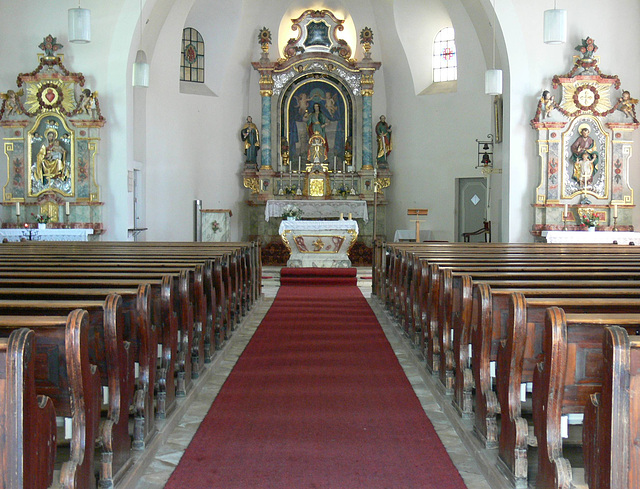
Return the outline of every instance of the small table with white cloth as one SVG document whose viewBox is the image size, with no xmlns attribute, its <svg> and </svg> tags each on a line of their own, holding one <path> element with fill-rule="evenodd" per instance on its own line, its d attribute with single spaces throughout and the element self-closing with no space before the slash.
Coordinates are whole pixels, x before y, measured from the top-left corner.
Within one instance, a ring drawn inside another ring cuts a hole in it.
<svg viewBox="0 0 640 489">
<path fill-rule="evenodd" d="M 354 220 L 314 221 L 310 220 L 283 220 L 279 229 L 279 233 L 285 245 L 291 254 L 290 258 L 287 263 L 287 267 L 306 267 L 345 268 L 351 267 L 351 262 L 348 256 L 348 252 L 356 241 L 358 234 L 358 223 Z"/>
</svg>

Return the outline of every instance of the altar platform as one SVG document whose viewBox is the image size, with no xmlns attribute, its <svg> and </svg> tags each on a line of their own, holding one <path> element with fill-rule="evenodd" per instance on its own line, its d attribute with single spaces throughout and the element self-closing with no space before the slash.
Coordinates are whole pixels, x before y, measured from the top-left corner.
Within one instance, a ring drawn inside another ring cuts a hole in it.
<svg viewBox="0 0 640 489">
<path fill-rule="evenodd" d="M 640 245 L 640 232 L 596 231 L 592 232 L 586 231 L 542 231 L 541 236 L 546 239 L 546 243 L 584 243 L 619 244 L 623 245 L 636 244 Z"/>
<path fill-rule="evenodd" d="M 283 220 L 280 225 L 279 232 L 284 243 L 291 255 L 287 263 L 288 267 L 348 268 L 352 265 L 348 255 L 350 249 L 356 241 L 358 234 L 358 223 L 353 220 L 333 220 L 329 221 L 299 220 Z"/>
</svg>

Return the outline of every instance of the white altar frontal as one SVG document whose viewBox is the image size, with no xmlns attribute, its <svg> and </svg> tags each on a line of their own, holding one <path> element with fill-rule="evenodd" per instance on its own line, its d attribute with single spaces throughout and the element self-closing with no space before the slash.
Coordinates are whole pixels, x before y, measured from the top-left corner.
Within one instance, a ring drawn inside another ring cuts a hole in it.
<svg viewBox="0 0 640 489">
<path fill-rule="evenodd" d="M 316 221 L 305 220 L 283 220 L 278 230 L 284 243 L 291 255 L 287 263 L 287 267 L 349 268 L 351 264 L 348 253 L 358 237 L 358 223 L 354 220 Z"/>
<path fill-rule="evenodd" d="M 15 242 L 23 240 L 32 241 L 88 241 L 88 235 L 92 235 L 94 230 L 90 228 L 58 229 L 17 228 L 15 229 L 0 229 L 0 239 Z"/>
<path fill-rule="evenodd" d="M 611 244 L 617 244 L 624 245 L 635 244 L 640 245 L 640 233 L 634 232 L 594 231 L 596 232 L 582 231 L 544 231 L 540 234 L 545 238 L 547 243 L 588 243 Z"/>
</svg>

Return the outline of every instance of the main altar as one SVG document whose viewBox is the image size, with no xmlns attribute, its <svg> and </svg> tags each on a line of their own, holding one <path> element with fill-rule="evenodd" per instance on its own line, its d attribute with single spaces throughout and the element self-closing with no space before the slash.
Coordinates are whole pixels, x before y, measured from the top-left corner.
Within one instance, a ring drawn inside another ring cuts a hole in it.
<svg viewBox="0 0 640 489">
<path fill-rule="evenodd" d="M 358 237 L 358 226 L 355 220 L 346 220 L 322 221 L 283 220 L 280 225 L 279 232 L 284 243 L 291 255 L 287 263 L 287 267 L 348 268 L 351 264 L 348 253 Z"/>
<path fill-rule="evenodd" d="M 304 207 L 303 218 L 339 217 L 317 215 L 311 209 L 343 207 L 344 217 L 350 213 L 359 226 L 359 244 L 370 249 L 375 235 L 386 235 L 386 201 L 384 190 L 391 182 L 388 158 L 391 151 L 391 133 L 383 115 L 373 131 L 373 112 L 374 74 L 382 64 L 371 59 L 372 31 L 366 27 L 361 30 L 360 38 L 364 53 L 363 60 L 352 59 L 352 48 L 337 35 L 345 29 L 344 22 L 328 10 L 307 10 L 291 22 L 291 29 L 295 34 L 284 47 L 282 57 L 272 62 L 269 56 L 271 33 L 266 27 L 260 30 L 259 38 L 262 54 L 260 60 L 251 64 L 259 73 L 259 87 L 261 98 L 260 129 L 249 116 L 240 134 L 246 150 L 242 184 L 250 191 L 245 233 L 249 239 L 258 239 L 281 246 L 279 227 L 281 216 L 267 209 L 277 208 L 280 200 Z M 276 219 L 264 219 L 265 214 Z"/>
<path fill-rule="evenodd" d="M 537 132 L 537 152 L 540 162 L 540 182 L 536 190 L 535 221 L 532 232 L 536 237 L 547 231 L 574 231 L 595 225 L 598 231 L 633 231 L 632 216 L 634 206 L 634 194 L 629 182 L 629 176 L 632 169 L 633 142 L 632 134 L 639 126 L 636 110 L 637 99 L 633 98 L 628 90 L 622 90 L 619 76 L 606 74 L 599 68 L 600 58 L 594 54 L 599 50 L 593 38 L 587 37 L 575 48 L 578 53 L 573 59 L 573 66 L 569 72 L 552 78 L 552 88 L 541 92 L 532 126 Z M 605 238 L 589 236 L 589 241 Z M 607 235 L 607 243 L 616 239 Z"/>
</svg>

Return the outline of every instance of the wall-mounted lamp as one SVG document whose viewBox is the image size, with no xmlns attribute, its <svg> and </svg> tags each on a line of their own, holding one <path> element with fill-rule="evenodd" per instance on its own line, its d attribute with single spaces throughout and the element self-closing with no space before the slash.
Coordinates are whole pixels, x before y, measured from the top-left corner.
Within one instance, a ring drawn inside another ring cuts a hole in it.
<svg viewBox="0 0 640 489">
<path fill-rule="evenodd" d="M 90 10 L 81 8 L 79 3 L 78 8 L 73 8 L 68 10 L 68 26 L 69 42 L 76 43 L 82 44 L 91 42 L 91 15 Z"/>
<path fill-rule="evenodd" d="M 567 36 L 567 11 L 563 9 L 556 9 L 556 1 L 554 1 L 554 8 L 550 10 L 546 10 L 544 13 L 544 21 L 543 38 L 545 43 L 550 44 L 561 44 L 566 42 Z"/>
</svg>

